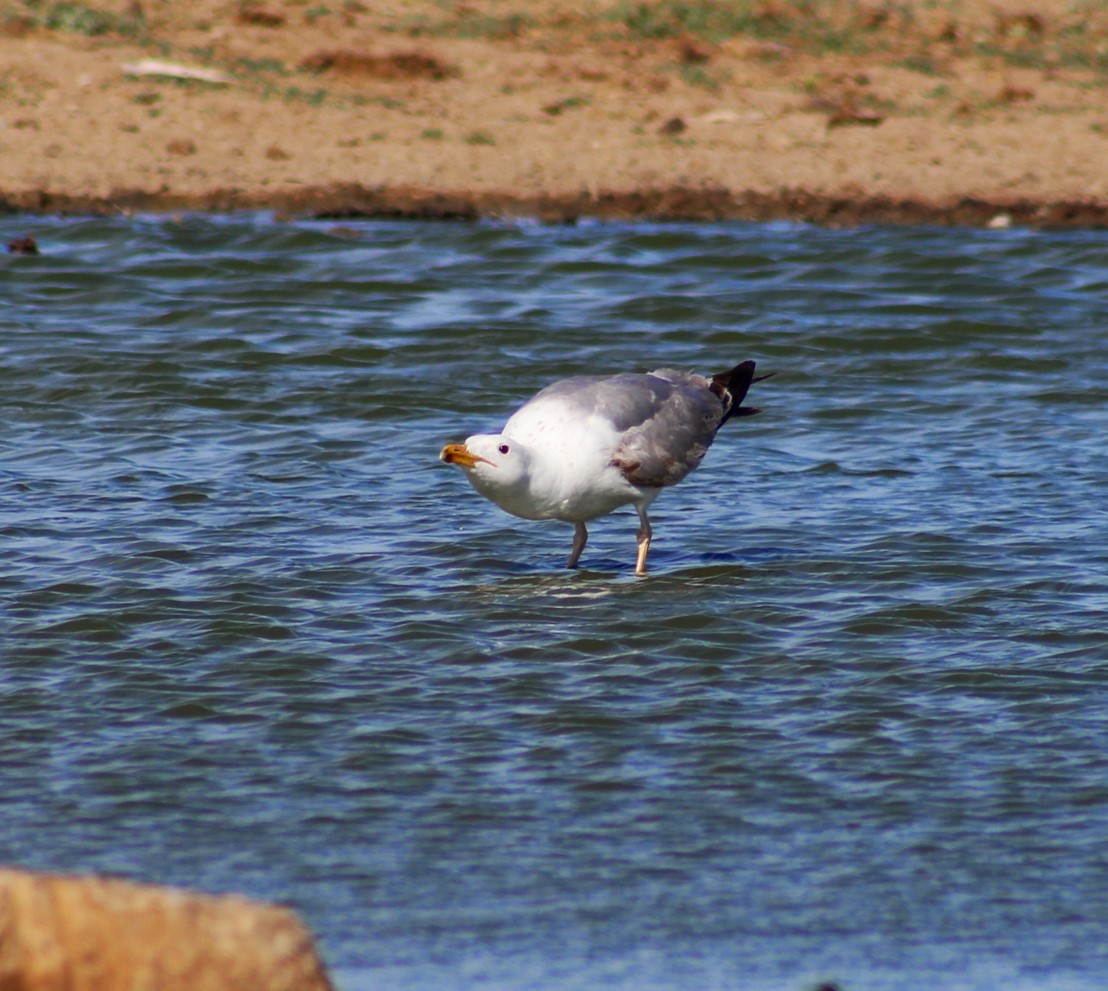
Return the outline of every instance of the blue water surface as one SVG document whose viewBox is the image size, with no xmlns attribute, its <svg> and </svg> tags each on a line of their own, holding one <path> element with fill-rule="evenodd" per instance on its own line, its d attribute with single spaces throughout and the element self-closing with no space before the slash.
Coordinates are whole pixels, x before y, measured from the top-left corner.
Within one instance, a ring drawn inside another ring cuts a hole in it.
<svg viewBox="0 0 1108 991">
<path fill-rule="evenodd" d="M 98 872 L 289 902 L 309 921 L 342 990 L 805 989 L 832 980 L 846 991 L 1084 989 L 1108 984 L 1108 345 L 1108 234 L 723 224 L 549 227 L 519 223 L 276 222 L 268 216 L 97 219 L 12 216 L 0 219 L 2 241 L 34 232 L 43 254 L 0 261 L 0 861 L 50 871 Z M 579 571 L 564 570 L 572 529 L 505 517 L 436 456 L 442 443 L 494 428 L 541 386 L 565 375 L 672 367 L 715 373 L 749 357 L 776 375 L 751 391 L 763 414 L 728 422 L 699 471 L 655 501 L 651 576 L 634 577 L 634 511 L 597 521 Z"/>
</svg>

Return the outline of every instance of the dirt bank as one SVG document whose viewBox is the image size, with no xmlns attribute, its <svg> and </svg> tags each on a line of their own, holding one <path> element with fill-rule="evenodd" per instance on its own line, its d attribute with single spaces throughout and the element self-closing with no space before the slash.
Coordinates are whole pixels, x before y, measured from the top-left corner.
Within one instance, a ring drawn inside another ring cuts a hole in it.
<svg viewBox="0 0 1108 991">
<path fill-rule="evenodd" d="M 940 0 L 928 5 L 806 0 L 606 0 L 592 4 L 417 0 L 371 5 L 351 0 L 327 6 L 293 0 L 241 3 L 0 2 L 0 209 L 60 212 L 264 208 L 309 215 L 444 216 L 531 215 L 558 222 L 581 217 L 685 219 L 803 219 L 820 223 L 903 222 L 1108 226 L 1108 8 L 1096 1 Z"/>
</svg>

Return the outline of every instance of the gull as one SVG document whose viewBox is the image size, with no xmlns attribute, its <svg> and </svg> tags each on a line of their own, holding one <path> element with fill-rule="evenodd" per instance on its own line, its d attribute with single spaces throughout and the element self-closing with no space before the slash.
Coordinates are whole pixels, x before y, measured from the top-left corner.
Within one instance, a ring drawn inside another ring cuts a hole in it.
<svg viewBox="0 0 1108 991">
<path fill-rule="evenodd" d="M 647 509 L 663 488 L 676 484 L 700 464 L 720 427 L 731 417 L 755 415 L 760 409 L 741 405 L 751 384 L 770 375 L 754 376 L 756 361 L 748 360 L 710 378 L 665 368 L 646 373 L 570 377 L 550 384 L 510 416 L 500 433 L 474 435 L 443 447 L 439 460 L 459 466 L 477 492 L 510 514 L 529 520 L 555 519 L 575 524 L 575 533 L 567 568 L 576 567 L 588 538 L 586 523 L 631 503 L 638 512 L 636 575 L 646 575 L 646 560 L 653 533 Z"/>
</svg>

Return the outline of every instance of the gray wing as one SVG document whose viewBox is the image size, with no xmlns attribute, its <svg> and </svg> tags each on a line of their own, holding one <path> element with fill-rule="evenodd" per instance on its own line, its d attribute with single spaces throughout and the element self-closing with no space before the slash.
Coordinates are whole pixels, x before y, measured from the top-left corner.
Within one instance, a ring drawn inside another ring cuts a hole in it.
<svg viewBox="0 0 1108 991">
<path fill-rule="evenodd" d="M 647 374 L 626 373 L 607 378 L 577 377 L 556 382 L 540 392 L 531 402 L 555 400 L 571 404 L 579 415 L 599 415 L 611 422 L 620 437 L 610 462 L 634 485 L 659 487 L 677 483 L 700 463 L 708 449 L 725 415 L 726 406 L 711 389 L 709 380 L 699 376 L 663 369 Z"/>
</svg>

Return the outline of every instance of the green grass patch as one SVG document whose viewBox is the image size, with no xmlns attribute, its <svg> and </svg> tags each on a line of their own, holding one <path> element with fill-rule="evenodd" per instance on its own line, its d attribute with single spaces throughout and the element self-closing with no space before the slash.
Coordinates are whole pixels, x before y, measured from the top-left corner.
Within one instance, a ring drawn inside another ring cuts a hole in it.
<svg viewBox="0 0 1108 991">
<path fill-rule="evenodd" d="M 466 39 L 488 39 L 493 40 L 519 37 L 536 22 L 531 16 L 524 14 L 513 14 L 501 17 L 467 12 L 453 24 L 449 33 L 455 37 Z"/>
<path fill-rule="evenodd" d="M 270 58 L 247 58 L 243 57 L 234 60 L 229 69 L 234 73 L 241 74 L 270 73 L 283 76 L 291 74 L 282 60 Z"/>
<path fill-rule="evenodd" d="M 424 16 L 408 19 L 387 29 L 405 33 L 413 37 L 444 37 L 464 39 L 505 40 L 519 37 L 538 22 L 531 15 L 516 13 L 500 16 L 481 13 L 463 8 L 457 17 L 447 20 L 432 20 Z"/>
<path fill-rule="evenodd" d="M 688 85 L 705 89 L 713 93 L 719 92 L 723 81 L 727 78 L 726 74 L 711 70 L 708 66 L 697 64 L 681 64 L 677 71 L 680 78 Z"/>
<path fill-rule="evenodd" d="M 1009 48 L 991 43 L 983 42 L 976 46 L 975 53 L 978 57 L 999 59 L 1011 67 L 1041 70 L 1049 66 L 1045 51 L 1041 45 L 1025 48 Z"/>
<path fill-rule="evenodd" d="M 894 63 L 926 75 L 945 75 L 941 61 L 924 50 L 911 54 L 908 45 L 934 42 L 933 31 L 919 19 L 921 9 L 949 9 L 955 17 L 964 0 L 928 0 L 914 5 L 910 0 L 888 0 L 882 3 L 861 4 L 852 0 L 616 0 L 596 15 L 598 21 L 617 25 L 616 37 L 655 40 L 695 37 L 716 43 L 738 36 L 783 43 L 816 55 L 837 54 L 853 56 L 880 53 L 901 61 Z M 1015 28 L 995 29 L 987 39 L 971 31 L 973 42 L 952 34 L 947 51 L 966 56 L 1000 59 L 1011 66 L 1042 70 L 1057 66 L 1108 69 L 1108 36 L 1101 20 L 1073 17 L 1046 20 L 1035 14 L 1031 3 L 1028 13 L 1015 18 Z M 1093 0 L 1091 10 L 1102 10 L 1104 0 Z"/>
<path fill-rule="evenodd" d="M 284 87 L 271 85 L 267 85 L 259 92 L 262 99 L 278 98 L 288 102 L 300 102 L 315 107 L 323 106 L 330 99 L 330 93 L 324 89 L 307 90 L 297 86 L 288 86 Z"/>
<path fill-rule="evenodd" d="M 1061 47 L 1056 54 L 1057 64 L 1061 67 L 1069 69 L 1078 69 L 1091 71 L 1101 77 L 1098 81 L 1102 84 L 1108 81 L 1108 42 L 1099 49 L 1092 45 L 1086 48 L 1073 48 Z"/>
<path fill-rule="evenodd" d="M 482 146 L 495 146 L 497 142 L 495 138 L 488 132 L 479 130 L 470 132 L 465 135 L 463 140 L 468 144 Z"/>
<path fill-rule="evenodd" d="M 550 116 L 559 116 L 566 111 L 581 108 L 588 106 L 591 101 L 587 97 L 573 96 L 543 106 L 543 112 Z"/>
<path fill-rule="evenodd" d="M 1043 71 L 1058 67 L 1089 71 L 1100 77 L 1108 77 L 1108 37 L 1099 39 L 1081 34 L 1061 35 L 1042 43 L 1009 47 L 989 42 L 981 42 L 974 46 L 973 54 L 981 58 L 998 60 L 1010 67 Z M 1099 78 L 1098 83 L 1108 82 L 1108 78 Z"/>
<path fill-rule="evenodd" d="M 927 54 L 916 54 L 907 56 L 892 63 L 894 66 L 902 68 L 928 76 L 940 76 L 945 74 L 933 57 Z"/>
<path fill-rule="evenodd" d="M 89 37 L 95 37 L 111 34 L 133 37 L 146 33 L 147 27 L 145 18 L 137 7 L 138 13 L 131 15 L 116 14 L 81 2 L 74 2 L 35 0 L 23 0 L 23 3 L 6 3 L 4 11 L 4 19 L 10 21 L 19 20 L 41 29 L 73 33 Z"/>
<path fill-rule="evenodd" d="M 766 27 L 752 11 L 750 4 L 742 1 L 727 3 L 716 0 L 659 0 L 653 3 L 620 0 L 603 15 L 609 20 L 619 23 L 631 36 L 643 39 L 658 40 L 692 34 L 710 41 L 723 41 L 737 34 L 751 33 L 758 27 Z"/>
<path fill-rule="evenodd" d="M 367 98 L 366 103 L 376 105 L 388 110 L 403 110 L 407 105 L 405 101 L 393 97 L 385 96 L 372 96 Z"/>
<path fill-rule="evenodd" d="M 874 43 L 862 36 L 872 34 L 849 19 L 837 21 L 828 15 L 834 8 L 823 0 L 796 0 L 786 6 L 752 0 L 619 0 L 601 16 L 620 25 L 625 36 L 638 39 L 653 40 L 694 36 L 715 44 L 739 35 L 761 40 L 784 42 L 804 47 L 812 52 L 860 54 L 869 50 Z"/>
</svg>

